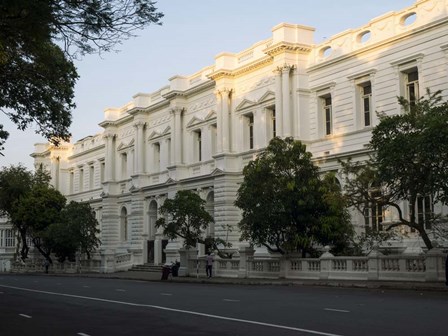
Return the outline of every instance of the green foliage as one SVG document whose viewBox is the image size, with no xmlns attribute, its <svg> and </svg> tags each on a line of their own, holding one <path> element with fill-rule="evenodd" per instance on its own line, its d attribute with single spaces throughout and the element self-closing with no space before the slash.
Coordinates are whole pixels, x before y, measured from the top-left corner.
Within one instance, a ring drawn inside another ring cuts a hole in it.
<svg viewBox="0 0 448 336">
<path fill-rule="evenodd" d="M 65 197 L 49 185 L 50 177 L 41 167 L 34 173 L 19 165 L 0 169 L 0 208 L 1 214 L 8 217 L 20 235 L 22 247 L 21 256 L 24 261 L 28 254 L 27 238 L 31 237 L 34 245 L 44 257 L 51 261 L 50 254 L 54 252 L 61 262 L 67 258 L 71 259 L 76 251 L 90 255 L 94 249 L 98 247 L 100 242 L 96 236 L 98 232 L 98 224 L 90 205 L 72 202 L 67 205 Z"/>
<path fill-rule="evenodd" d="M 289 252 L 300 251 L 304 254 L 312 249 L 314 244 L 321 244 L 344 245 L 347 237 L 351 235 L 351 227 L 347 211 L 344 207 L 342 198 L 334 176 L 329 177 L 322 180 L 317 167 L 311 162 L 311 153 L 307 152 L 304 144 L 291 138 L 282 139 L 274 138 L 264 152 L 260 154 L 258 158 L 248 164 L 243 170 L 244 180 L 239 189 L 235 205 L 242 210 L 242 219 L 239 224 L 242 240 L 247 240 L 256 245 L 263 245 L 273 252 L 279 252 L 283 254 Z"/>
<path fill-rule="evenodd" d="M 21 131 L 32 125 L 37 126 L 36 132 L 56 144 L 62 139 L 67 141 L 70 137 L 69 128 L 71 121 L 71 111 L 74 107 L 74 88 L 78 75 L 72 60 L 78 54 L 109 51 L 126 39 L 133 36 L 133 31 L 143 28 L 152 23 L 159 24 L 163 14 L 157 12 L 153 2 L 146 0 L 114 1 L 106 0 L 5 0 L 0 7 L 0 109 Z M 9 133 L 0 124 L 0 155 Z"/>
<path fill-rule="evenodd" d="M 350 203 L 362 211 L 364 206 L 374 203 L 395 209 L 399 217 L 399 222 L 390 225 L 389 229 L 401 225 L 406 225 L 418 231 L 429 250 L 432 246 L 423 223 L 417 223 L 416 204 L 419 196 L 431 196 L 433 200 L 447 204 L 448 198 L 448 136 L 448 102 L 441 102 L 441 91 L 432 93 L 428 90 L 428 98 L 422 98 L 415 104 L 411 104 L 403 98 L 398 98 L 405 113 L 391 116 L 380 115 L 380 122 L 373 130 L 370 146 L 374 153 L 369 161 L 355 163 L 348 161 L 342 164 L 346 175 L 347 197 Z M 410 213 L 409 219 L 404 218 L 400 204 L 404 200 L 408 202 Z"/>
<path fill-rule="evenodd" d="M 91 254 L 101 243 L 97 236 L 99 233 L 98 224 L 93 211 L 89 204 L 73 202 L 72 200 L 61 212 L 61 218 L 59 222 L 55 222 L 47 227 L 43 240 L 46 249 L 54 253 L 60 262 L 67 260 L 73 261 L 77 252 L 85 253 L 89 259 Z"/>
<path fill-rule="evenodd" d="M 26 259 L 29 248 L 27 244 L 27 240 L 30 230 L 28 223 L 25 221 L 21 220 L 18 214 L 21 209 L 21 202 L 26 200 L 30 192 L 35 188 L 43 187 L 47 186 L 50 179 L 50 177 L 41 167 L 34 173 L 33 173 L 20 165 L 15 166 L 3 167 L 0 171 L 0 215 L 8 217 L 12 222 L 14 226 L 18 231 L 21 238 L 22 245 L 21 254 L 22 259 Z"/>
<path fill-rule="evenodd" d="M 164 216 L 159 218 L 156 222 L 156 227 L 162 227 L 164 235 L 172 239 L 179 237 L 183 238 L 185 247 L 195 247 L 197 242 L 215 247 L 220 244 L 226 245 L 224 241 L 215 239 L 210 237 L 203 239 L 203 234 L 210 224 L 214 222 L 213 217 L 205 210 L 205 201 L 198 195 L 192 191 L 188 190 L 179 190 L 173 199 L 166 199 L 164 203 L 159 210 L 160 214 Z"/>
</svg>

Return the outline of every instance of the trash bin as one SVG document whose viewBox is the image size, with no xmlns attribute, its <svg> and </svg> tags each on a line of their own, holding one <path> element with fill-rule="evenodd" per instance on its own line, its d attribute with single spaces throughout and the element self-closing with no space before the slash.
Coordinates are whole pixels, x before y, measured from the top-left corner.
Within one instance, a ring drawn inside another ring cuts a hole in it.
<svg viewBox="0 0 448 336">
<path fill-rule="evenodd" d="M 162 275 L 161 280 L 168 280 L 169 275 L 171 271 L 171 267 L 168 265 L 163 265 L 162 270 Z"/>
<path fill-rule="evenodd" d="M 178 272 L 180 267 L 180 262 L 175 262 L 171 268 L 172 275 L 173 277 L 177 277 L 178 276 Z"/>
</svg>

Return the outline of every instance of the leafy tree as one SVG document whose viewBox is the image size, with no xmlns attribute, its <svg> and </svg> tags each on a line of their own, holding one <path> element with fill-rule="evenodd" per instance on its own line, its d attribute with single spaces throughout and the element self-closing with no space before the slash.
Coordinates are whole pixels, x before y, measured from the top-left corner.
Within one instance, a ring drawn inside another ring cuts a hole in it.
<svg viewBox="0 0 448 336">
<path fill-rule="evenodd" d="M 0 4 L 0 110 L 22 131 L 34 123 L 37 127 L 36 132 L 56 144 L 62 139 L 68 141 L 71 118 L 71 111 L 74 107 L 74 86 L 78 77 L 73 61 L 73 57 L 96 52 L 100 53 L 110 51 L 118 44 L 134 35 L 135 31 L 143 28 L 152 23 L 159 24 L 163 14 L 158 12 L 154 2 L 147 0 L 128 0 L 124 1 L 112 0 L 5 0 Z M 0 154 L 9 133 L 0 124 Z"/>
<path fill-rule="evenodd" d="M 210 224 L 214 222 L 213 217 L 205 210 L 205 201 L 198 195 L 192 191 L 188 190 L 179 190 L 173 199 L 166 199 L 159 211 L 162 216 L 156 222 L 156 228 L 162 227 L 164 235 L 171 239 L 175 239 L 176 237 L 180 237 L 184 239 L 184 245 L 187 247 L 192 247 L 199 243 L 204 244 L 218 250 L 220 245 L 227 247 L 231 246 L 220 238 L 204 237 L 204 233 Z"/>
<path fill-rule="evenodd" d="M 425 228 L 434 218 L 418 221 L 417 210 L 417 203 L 420 197 L 429 196 L 434 203 L 438 201 L 444 204 L 448 202 L 448 136 L 448 102 L 442 102 L 440 90 L 432 94 L 428 89 L 428 98 L 422 97 L 416 104 L 411 104 L 403 98 L 398 99 L 405 113 L 391 116 L 380 115 L 380 122 L 373 130 L 370 144 L 373 154 L 367 162 L 354 162 L 350 160 L 342 163 L 346 176 L 346 195 L 350 203 L 361 211 L 373 204 L 394 209 L 398 215 L 398 221 L 389 225 L 388 230 L 401 225 L 405 225 L 417 231 L 422 238 L 427 248 L 431 249 L 432 245 Z M 405 218 L 401 205 L 401 201 L 407 201 L 409 208 L 409 218 Z"/>
<path fill-rule="evenodd" d="M 48 174 L 41 168 L 34 173 L 28 170 L 22 165 L 5 167 L 0 171 L 0 215 L 8 217 L 12 222 L 13 226 L 17 229 L 21 239 L 21 258 L 25 260 L 28 254 L 29 248 L 27 244 L 27 239 L 29 232 L 29 227 L 27 223 L 23 221 L 14 219 L 18 210 L 19 212 L 20 203 L 31 191 L 35 187 L 48 185 L 50 178 Z"/>
<path fill-rule="evenodd" d="M 340 190 L 333 175 L 321 180 L 318 168 L 311 161 L 312 154 L 306 151 L 306 146 L 290 137 L 283 140 L 279 138 L 273 138 L 264 152 L 246 166 L 243 171 L 244 180 L 239 189 L 235 205 L 242 210 L 242 219 L 239 224 L 242 233 L 241 238 L 257 245 L 264 245 L 270 252 L 279 252 L 283 254 L 301 250 L 303 255 L 312 250 L 315 244 L 327 244 L 338 245 L 339 250 L 346 243 L 352 231 L 347 211 L 344 206 Z"/>
<path fill-rule="evenodd" d="M 91 254 L 101 243 L 97 235 L 99 233 L 98 224 L 93 211 L 89 204 L 83 203 L 78 203 L 72 201 L 61 211 L 60 222 L 51 224 L 45 231 L 43 237 L 43 243 L 48 251 L 53 252 L 61 263 L 67 259 L 71 261 L 75 259 L 76 252 L 85 253 L 90 260 Z"/>
<path fill-rule="evenodd" d="M 15 210 L 11 215 L 11 219 L 14 224 L 22 228 L 26 228 L 27 235 L 32 239 L 33 244 L 44 257 L 51 262 L 50 255 L 52 251 L 45 243 L 46 231 L 51 224 L 61 222 L 62 218 L 61 210 L 65 207 L 66 201 L 65 197 L 58 191 L 48 185 L 37 185 L 32 187 L 28 193 L 17 202 Z"/>
</svg>

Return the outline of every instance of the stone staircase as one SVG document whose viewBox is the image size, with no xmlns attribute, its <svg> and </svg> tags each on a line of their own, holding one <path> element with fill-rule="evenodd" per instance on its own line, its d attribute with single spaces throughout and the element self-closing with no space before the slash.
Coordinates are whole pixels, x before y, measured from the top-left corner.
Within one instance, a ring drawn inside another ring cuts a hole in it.
<svg viewBox="0 0 448 336">
<path fill-rule="evenodd" d="M 162 269 L 162 266 L 160 265 L 156 265 L 148 263 L 140 265 L 135 265 L 128 271 L 142 272 L 146 272 L 161 273 Z"/>
</svg>

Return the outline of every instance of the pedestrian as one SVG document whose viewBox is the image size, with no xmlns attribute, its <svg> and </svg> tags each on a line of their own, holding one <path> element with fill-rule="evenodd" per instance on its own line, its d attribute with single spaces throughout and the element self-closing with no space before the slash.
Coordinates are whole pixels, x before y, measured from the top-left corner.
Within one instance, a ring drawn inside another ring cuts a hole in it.
<svg viewBox="0 0 448 336">
<path fill-rule="evenodd" d="M 210 252 L 207 252 L 206 261 L 206 273 L 208 278 L 211 278 L 212 276 L 212 271 L 214 259 Z"/>
<path fill-rule="evenodd" d="M 45 259 L 43 264 L 45 269 L 45 273 L 48 273 L 49 265 L 49 263 L 48 259 Z"/>
</svg>

